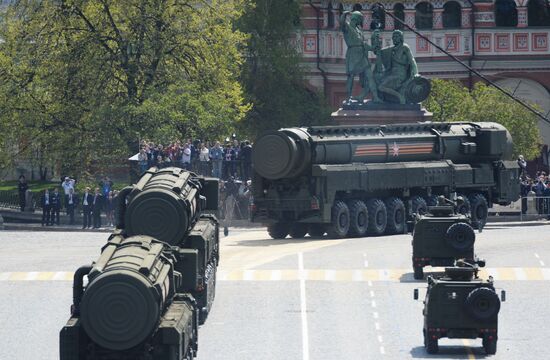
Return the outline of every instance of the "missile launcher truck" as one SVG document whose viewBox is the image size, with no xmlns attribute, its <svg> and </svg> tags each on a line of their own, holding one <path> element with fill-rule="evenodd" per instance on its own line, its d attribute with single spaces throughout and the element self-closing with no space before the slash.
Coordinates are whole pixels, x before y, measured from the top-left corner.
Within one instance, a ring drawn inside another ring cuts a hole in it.
<svg viewBox="0 0 550 360">
<path fill-rule="evenodd" d="M 214 299 L 216 271 L 219 260 L 219 229 L 216 217 L 204 212 L 218 209 L 218 180 L 201 177 L 178 168 L 152 169 L 143 174 L 138 183 L 121 191 L 117 213 L 117 228 L 103 248 L 99 259 L 90 265 L 79 268 L 74 274 L 73 287 L 73 302 L 70 319 L 60 333 L 60 360 L 118 360 L 135 359 L 172 360 L 193 359 L 197 353 L 198 326 L 205 321 Z"/>
<path fill-rule="evenodd" d="M 272 238 L 285 238 L 289 233 L 292 237 L 328 235 L 335 238 L 401 233 L 405 231 L 407 221 L 412 221 L 414 213 L 425 213 L 429 204 L 434 205 L 436 196 L 442 195 L 448 198 L 453 192 L 467 200 L 463 212 L 470 212 L 474 228 L 485 221 L 489 208 L 494 204 L 507 204 L 518 199 L 520 190 L 518 165 L 512 158 L 512 140 L 508 131 L 499 123 L 424 123 L 383 125 L 331 126 L 283 129 L 266 133 L 257 139 L 253 148 L 252 161 L 254 169 L 253 180 L 253 203 L 251 207 L 251 221 L 266 224 Z"/>
</svg>

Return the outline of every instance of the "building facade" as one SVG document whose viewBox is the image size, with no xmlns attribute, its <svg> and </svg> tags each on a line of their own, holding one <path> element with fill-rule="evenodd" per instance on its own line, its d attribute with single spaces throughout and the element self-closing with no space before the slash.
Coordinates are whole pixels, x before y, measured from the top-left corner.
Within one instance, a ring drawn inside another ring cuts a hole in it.
<svg viewBox="0 0 550 360">
<path fill-rule="evenodd" d="M 509 89 L 517 96 L 538 105 L 550 117 L 550 5 L 548 0 L 440 0 L 436 1 L 389 1 L 382 3 L 385 9 L 423 35 L 496 83 Z M 331 105 L 337 109 L 346 97 L 345 82 L 345 58 L 346 48 L 343 36 L 339 29 L 339 18 L 341 13 L 358 5 L 336 1 L 304 1 L 302 5 L 302 17 L 303 29 L 297 36 L 296 40 L 308 70 L 309 85 L 316 90 L 323 92 Z M 472 86 L 480 79 L 419 36 L 408 30 L 387 14 L 381 18 L 382 39 L 384 46 L 390 46 L 393 29 L 403 29 L 405 36 L 405 42 L 409 44 L 418 64 L 420 74 L 428 77 L 460 80 L 467 86 Z M 365 38 L 369 40 L 373 15 L 371 8 L 372 3 L 359 2 L 366 20 L 364 24 Z M 541 120 L 539 126 L 545 144 L 550 144 L 550 124 Z"/>
</svg>

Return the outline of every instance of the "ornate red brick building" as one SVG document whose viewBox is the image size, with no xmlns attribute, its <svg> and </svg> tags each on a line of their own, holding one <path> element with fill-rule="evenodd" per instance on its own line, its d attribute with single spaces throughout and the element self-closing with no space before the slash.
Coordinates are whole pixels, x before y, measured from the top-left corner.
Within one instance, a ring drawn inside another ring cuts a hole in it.
<svg viewBox="0 0 550 360">
<path fill-rule="evenodd" d="M 539 105 L 546 114 L 550 111 L 550 5 L 547 0 L 443 0 L 439 1 L 388 1 L 383 3 L 385 8 L 434 42 L 497 83 L 514 91 L 517 96 Z M 335 1 L 304 1 L 302 11 L 303 28 L 296 40 L 309 70 L 309 83 L 315 89 L 323 92 L 333 107 L 337 108 L 346 97 L 345 84 L 345 45 L 338 23 L 340 15 L 344 10 L 351 10 L 354 4 Z M 418 64 L 420 73 L 428 77 L 458 79 L 471 86 L 480 79 L 411 31 L 404 29 L 406 42 L 411 48 Z M 384 47 L 391 45 L 391 31 L 403 28 L 387 14 L 382 22 L 382 35 Z M 371 3 L 359 2 L 366 20 L 364 24 L 365 37 L 369 39 L 372 16 Z M 540 127 L 545 144 L 550 144 L 550 125 L 541 120 Z"/>
</svg>

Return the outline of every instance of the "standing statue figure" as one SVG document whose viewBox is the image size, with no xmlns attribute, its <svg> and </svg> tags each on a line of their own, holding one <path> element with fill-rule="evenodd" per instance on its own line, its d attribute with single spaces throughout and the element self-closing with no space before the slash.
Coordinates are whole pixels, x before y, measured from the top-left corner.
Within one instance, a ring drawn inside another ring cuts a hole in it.
<svg viewBox="0 0 550 360">
<path fill-rule="evenodd" d="M 404 39 L 403 32 L 399 30 L 395 30 L 392 36 L 393 46 L 377 52 L 377 56 L 381 57 L 385 72 L 379 83 L 378 89 L 381 93 L 390 95 L 397 98 L 400 104 L 406 104 L 406 98 L 404 94 L 407 89 L 407 85 L 418 76 L 418 68 L 415 60 L 408 45 L 404 43 Z"/>
<path fill-rule="evenodd" d="M 347 80 L 346 87 L 349 99 L 352 99 L 353 84 L 356 75 L 359 75 L 360 83 L 363 89 L 360 95 L 353 99 L 363 101 L 370 91 L 374 101 L 379 101 L 377 88 L 374 80 L 370 62 L 368 58 L 368 51 L 373 51 L 377 50 L 365 42 L 362 29 L 363 25 L 363 16 L 361 12 L 357 11 L 345 11 L 340 18 L 340 27 L 343 34 L 347 46 L 346 57 L 346 66 Z M 346 22 L 347 15 L 351 15 L 349 23 Z"/>
</svg>

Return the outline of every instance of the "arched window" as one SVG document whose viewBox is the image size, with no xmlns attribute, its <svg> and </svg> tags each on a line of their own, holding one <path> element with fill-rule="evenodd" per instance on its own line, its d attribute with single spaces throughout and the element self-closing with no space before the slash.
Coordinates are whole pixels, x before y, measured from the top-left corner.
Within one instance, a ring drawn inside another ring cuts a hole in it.
<svg viewBox="0 0 550 360">
<path fill-rule="evenodd" d="M 416 9 L 415 20 L 416 28 L 421 30 L 424 29 L 433 29 L 433 7 L 430 3 L 426 2 L 422 2 L 417 4 L 415 8 Z"/>
<path fill-rule="evenodd" d="M 340 16 L 342 15 L 344 11 L 344 7 L 342 3 L 340 3 L 338 7 L 339 14 Z"/>
<path fill-rule="evenodd" d="M 461 27 L 461 7 L 459 3 L 455 1 L 450 1 L 445 3 L 443 9 L 442 19 L 444 28 L 457 28 Z"/>
<path fill-rule="evenodd" d="M 529 0 L 527 7 L 528 7 L 528 26 L 550 26 L 550 4 L 548 0 Z"/>
<path fill-rule="evenodd" d="M 372 20 L 370 26 L 371 31 L 372 30 L 377 29 L 385 30 L 385 15 L 384 11 L 380 8 L 373 10 L 372 16 Z"/>
<path fill-rule="evenodd" d="M 400 3 L 396 3 L 398 4 L 395 4 L 393 9 L 395 17 L 403 22 L 405 21 L 404 9 L 404 5 Z M 394 29 L 397 29 L 402 30 L 403 28 L 403 24 L 399 23 L 400 22 L 394 20 Z"/>
<path fill-rule="evenodd" d="M 332 4 L 330 1 L 327 7 L 327 12 L 328 16 L 327 21 L 327 26 L 329 29 L 334 28 L 335 23 L 334 19 L 334 15 L 333 11 Z"/>
<path fill-rule="evenodd" d="M 495 5 L 495 20 L 496 26 L 509 27 L 516 27 L 518 23 L 518 16 L 517 11 L 516 4 L 514 0 L 496 0 Z"/>
</svg>

